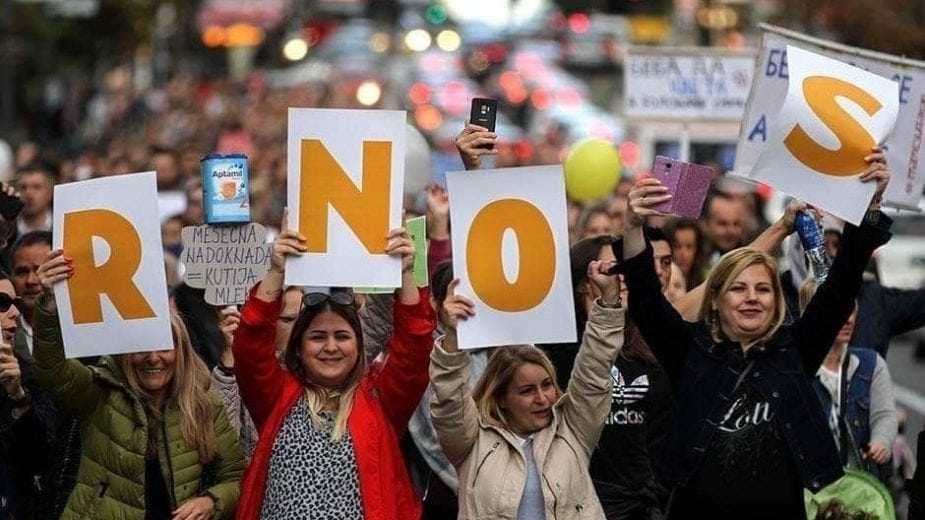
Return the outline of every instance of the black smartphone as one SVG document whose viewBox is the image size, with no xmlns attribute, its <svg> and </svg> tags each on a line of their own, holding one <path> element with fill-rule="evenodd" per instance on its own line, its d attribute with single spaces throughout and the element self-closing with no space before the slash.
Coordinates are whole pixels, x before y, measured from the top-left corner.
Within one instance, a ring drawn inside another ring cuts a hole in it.
<svg viewBox="0 0 925 520">
<path fill-rule="evenodd" d="M 470 123 L 486 128 L 491 132 L 495 132 L 496 124 L 497 110 L 498 104 L 497 100 L 489 98 L 473 98 L 470 113 Z M 488 147 L 491 148 L 490 144 Z"/>
<path fill-rule="evenodd" d="M 12 221 L 16 219 L 23 208 L 24 204 L 20 198 L 20 197 L 13 195 L 9 195 L 4 191 L 0 190 L 0 216 L 2 216 L 5 221 Z"/>
</svg>

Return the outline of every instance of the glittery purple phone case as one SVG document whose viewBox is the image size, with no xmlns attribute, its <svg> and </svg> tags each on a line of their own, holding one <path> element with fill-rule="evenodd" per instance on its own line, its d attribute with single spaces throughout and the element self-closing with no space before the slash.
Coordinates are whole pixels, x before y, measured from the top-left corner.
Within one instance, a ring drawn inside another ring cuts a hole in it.
<svg viewBox="0 0 925 520">
<path fill-rule="evenodd" d="M 673 214 L 695 219 L 700 217 L 703 205 L 712 180 L 713 170 L 707 166 L 676 160 L 657 155 L 653 169 L 653 176 L 661 181 L 673 196 L 671 200 L 659 205 L 654 208 L 665 213 Z"/>
</svg>

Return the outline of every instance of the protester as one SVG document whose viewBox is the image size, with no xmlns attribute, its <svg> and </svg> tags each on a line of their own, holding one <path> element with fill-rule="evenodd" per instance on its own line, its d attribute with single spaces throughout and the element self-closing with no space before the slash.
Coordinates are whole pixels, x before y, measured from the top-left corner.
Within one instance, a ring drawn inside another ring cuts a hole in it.
<svg viewBox="0 0 925 520">
<path fill-rule="evenodd" d="M 436 341 L 431 360 L 431 376 L 435 394 L 431 404 L 433 423 L 445 453 L 459 474 L 459 518 L 510 518 L 525 519 L 548 518 L 602 518 L 603 512 L 588 473 L 588 464 L 610 407 L 611 384 L 610 367 L 622 346 L 624 311 L 621 306 L 619 279 L 608 272 L 614 264 L 594 260 L 588 267 L 588 276 L 602 295 L 595 303 L 575 365 L 569 391 L 563 395 L 558 386 L 555 369 L 541 350 L 531 346 L 510 346 L 495 350 L 475 389 L 469 390 L 469 353 L 458 349 L 456 330 L 459 322 L 475 315 L 474 303 L 455 292 L 458 280 L 451 283 L 441 311 L 447 333 Z"/>
<path fill-rule="evenodd" d="M 579 218 L 577 226 L 579 231 L 579 239 L 583 239 L 595 236 L 604 235 L 609 235 L 613 233 L 612 221 L 605 204 L 601 203 L 586 207 Z"/>
<path fill-rule="evenodd" d="M 611 368 L 612 389 L 611 404 L 601 435 L 590 461 L 589 471 L 607 520 L 620 520 L 661 518 L 668 493 L 655 479 L 652 465 L 661 451 L 673 400 L 670 382 L 631 320 L 626 318 L 624 345 Z M 617 262 L 612 246 L 621 239 L 607 234 L 577 242 L 570 250 L 577 331 L 584 330 L 594 302 L 601 294 L 587 276 L 587 267 L 592 261 Z M 571 370 L 575 360 L 576 348 L 570 345 L 554 345 L 543 348 L 559 374 Z M 626 287 L 621 284 L 621 300 L 627 302 Z M 567 379 L 562 388 L 567 388 Z"/>
<path fill-rule="evenodd" d="M 224 337 L 224 347 L 218 364 L 212 369 L 211 376 L 213 387 L 222 399 L 224 407 L 233 428 L 238 432 L 245 458 L 250 461 L 258 438 L 258 431 L 246 407 L 242 402 L 236 377 L 233 350 L 233 337 L 240 323 L 241 313 L 234 306 L 220 310 L 219 328 Z M 292 326 L 299 313 L 303 293 L 300 288 L 292 286 L 284 290 L 280 311 L 276 321 L 275 350 L 277 358 L 282 365 L 286 344 L 288 343 Z"/>
<path fill-rule="evenodd" d="M 717 191 L 707 199 L 706 204 L 704 230 L 710 251 L 709 256 L 709 265 L 715 265 L 721 255 L 734 249 L 745 245 L 744 210 L 740 201 L 734 197 Z"/>
<path fill-rule="evenodd" d="M 686 289 L 690 290 L 704 282 L 708 271 L 705 238 L 699 224 L 696 220 L 680 217 L 674 217 L 667 220 L 663 229 L 671 244 L 673 262 L 680 268 L 686 279 Z"/>
<path fill-rule="evenodd" d="M 218 397 L 209 391 L 208 370 L 194 352 L 182 321 L 175 315 L 171 315 L 172 349 L 104 357 L 92 370 L 76 360 L 65 358 L 53 286 L 73 275 L 73 264 L 59 249 L 49 253 L 37 273 L 44 291 L 35 312 L 35 357 L 36 378 L 57 405 L 78 417 L 82 424 L 82 455 L 76 486 L 68 501 L 62 518 L 127 519 L 183 518 L 200 519 L 233 517 L 238 499 L 243 460 L 236 434 L 230 425 Z"/>
<path fill-rule="evenodd" d="M 19 169 L 16 179 L 16 187 L 23 204 L 23 208 L 19 216 L 17 230 L 17 236 L 21 236 L 34 231 L 50 231 L 52 226 L 52 197 L 55 181 L 54 177 L 47 167 L 36 164 Z"/>
<path fill-rule="evenodd" d="M 630 194 L 630 211 L 623 245 L 625 278 L 628 288 L 630 315 L 671 380 L 678 399 L 657 474 L 675 488 L 668 515 L 695 518 L 805 518 L 803 488 L 816 492 L 842 475 L 841 465 L 831 436 L 809 386 L 842 324 L 847 318 L 861 282 L 861 274 L 874 248 L 888 241 L 890 219 L 877 210 L 889 177 L 883 154 L 877 148 L 867 159 L 870 166 L 860 177 L 863 182 L 877 182 L 874 198 L 862 227 L 846 226 L 844 246 L 831 268 L 827 282 L 818 291 L 801 318 L 784 326 L 786 313 L 775 262 L 769 255 L 749 248 L 734 250 L 723 257 L 708 277 L 702 307 L 703 322 L 687 324 L 663 296 L 652 265 L 652 248 L 645 241 L 641 225 L 646 216 L 662 214 L 653 207 L 672 198 L 656 178 L 639 181 Z"/>
<path fill-rule="evenodd" d="M 36 272 L 52 247 L 52 233 L 47 231 L 35 231 L 21 236 L 12 246 L 11 267 L 11 280 L 22 302 L 22 313 L 20 325 L 14 347 L 20 355 L 27 358 L 31 357 L 33 345 L 33 338 L 32 319 L 37 300 L 42 293 L 42 288 Z"/>
<path fill-rule="evenodd" d="M 368 365 L 363 354 L 363 335 L 350 292 L 307 293 L 285 350 L 285 368 L 281 367 L 274 352 L 277 319 L 280 309 L 286 256 L 305 252 L 304 237 L 291 230 L 283 231 L 274 242 L 270 270 L 246 302 L 233 344 L 237 381 L 244 401 L 261 434 L 243 485 L 238 517 L 242 519 L 271 518 L 419 518 L 421 511 L 420 500 L 416 497 L 399 452 L 398 440 L 427 385 L 426 367 L 435 320 L 426 292 L 416 287 L 411 273 L 414 257 L 413 242 L 403 228 L 390 232 L 388 254 L 402 257 L 402 285 L 395 305 L 394 328 L 386 362 Z"/>
<path fill-rule="evenodd" d="M 847 348 L 854 332 L 857 310 L 856 306 L 840 329 L 813 382 L 813 387 L 822 405 L 823 418 L 828 422 L 841 456 L 842 464 L 859 466 L 879 478 L 880 474 L 878 466 L 887 464 L 891 458 L 891 451 L 898 429 L 892 381 L 886 361 L 871 349 Z M 816 282 L 809 278 L 800 289 L 800 309 L 804 311 L 817 290 Z"/>
<path fill-rule="evenodd" d="M 429 385 L 409 423 L 407 441 L 403 443 L 403 451 L 415 486 L 424 503 L 423 520 L 437 520 L 458 517 L 458 500 L 457 496 L 459 483 L 455 468 L 441 449 L 430 411 L 430 402 L 434 395 L 434 387 Z M 450 283 L 453 279 L 452 262 L 446 261 L 437 266 L 430 279 L 431 297 L 431 305 L 436 310 L 442 308 Z M 470 352 L 470 358 L 468 387 L 473 390 L 484 371 L 491 349 L 478 349 Z M 445 326 L 438 322 L 438 329 L 442 330 Z"/>
<path fill-rule="evenodd" d="M 29 361 L 21 358 L 14 353 L 12 345 L 19 315 L 17 306 L 19 302 L 12 284 L 5 273 L 0 273 L 0 326 L 2 333 L 0 344 L 0 520 L 21 520 L 42 518 L 38 510 L 41 491 L 36 484 L 36 479 L 46 471 L 52 462 L 54 433 L 54 409 L 44 394 L 36 388 Z"/>
</svg>

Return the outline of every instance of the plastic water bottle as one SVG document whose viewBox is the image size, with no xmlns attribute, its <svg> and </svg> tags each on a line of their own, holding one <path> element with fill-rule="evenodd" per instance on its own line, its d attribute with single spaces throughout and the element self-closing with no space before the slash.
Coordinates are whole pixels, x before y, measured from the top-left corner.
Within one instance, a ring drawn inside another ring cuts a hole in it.
<svg viewBox="0 0 925 520">
<path fill-rule="evenodd" d="M 815 279 L 817 286 L 822 284 L 825 280 L 827 276 L 829 267 L 829 259 L 826 250 L 824 237 L 816 221 L 812 216 L 805 212 L 800 212 L 796 214 L 795 223 L 795 227 L 803 248 L 807 257 Z"/>
</svg>

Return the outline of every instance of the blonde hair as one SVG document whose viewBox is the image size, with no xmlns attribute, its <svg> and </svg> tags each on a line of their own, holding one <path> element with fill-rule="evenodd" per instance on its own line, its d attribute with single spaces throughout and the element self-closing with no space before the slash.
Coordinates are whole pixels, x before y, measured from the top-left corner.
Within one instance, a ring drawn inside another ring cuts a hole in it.
<svg viewBox="0 0 925 520">
<path fill-rule="evenodd" d="M 769 321 L 769 327 L 754 343 L 763 343 L 771 338 L 783 323 L 786 316 L 786 304 L 783 294 L 776 263 L 770 255 L 753 248 L 743 247 L 731 251 L 722 256 L 720 260 L 710 273 L 705 283 L 706 287 L 700 310 L 700 314 L 705 320 L 715 341 L 719 342 L 727 338 L 721 327 L 718 310 L 713 308 L 714 301 L 729 290 L 730 286 L 741 273 L 750 266 L 759 265 L 766 268 L 770 277 L 774 295 L 775 305 Z"/>
<path fill-rule="evenodd" d="M 557 381 L 556 372 L 554 367 L 544 352 L 534 346 L 522 345 L 496 349 L 491 355 L 486 367 L 473 392 L 473 398 L 480 416 L 486 423 L 512 430 L 501 404 L 518 368 L 523 365 L 530 363 L 538 365 L 545 369 L 552 380 L 556 391 L 555 401 L 560 397 L 562 393 Z"/>
<path fill-rule="evenodd" d="M 205 464 L 211 462 L 215 455 L 214 407 L 209 395 L 211 380 L 207 366 L 194 351 L 185 325 L 176 313 L 172 312 L 170 318 L 176 361 L 167 399 L 176 399 L 180 411 L 182 436 L 188 444 L 197 448 L 200 463 Z M 131 390 L 143 398 L 150 414 L 159 420 L 160 411 L 152 409 L 150 397 L 139 384 L 131 360 L 131 355 L 120 355 L 118 360 Z"/>
<path fill-rule="evenodd" d="M 288 369 L 306 388 L 306 396 L 311 414 L 312 427 L 321 431 L 325 424 L 320 415 L 321 411 L 328 409 L 336 412 L 333 431 L 330 438 L 332 442 L 339 442 L 345 435 L 356 392 L 362 378 L 366 374 L 367 365 L 364 347 L 361 321 L 354 305 L 339 305 L 328 301 L 322 304 L 304 307 L 293 325 L 291 333 L 284 355 L 284 361 Z M 344 318 L 352 328 L 357 344 L 358 359 L 341 388 L 326 388 L 313 382 L 307 373 L 299 356 L 302 346 L 302 337 L 315 318 L 323 312 L 332 312 Z"/>
</svg>

